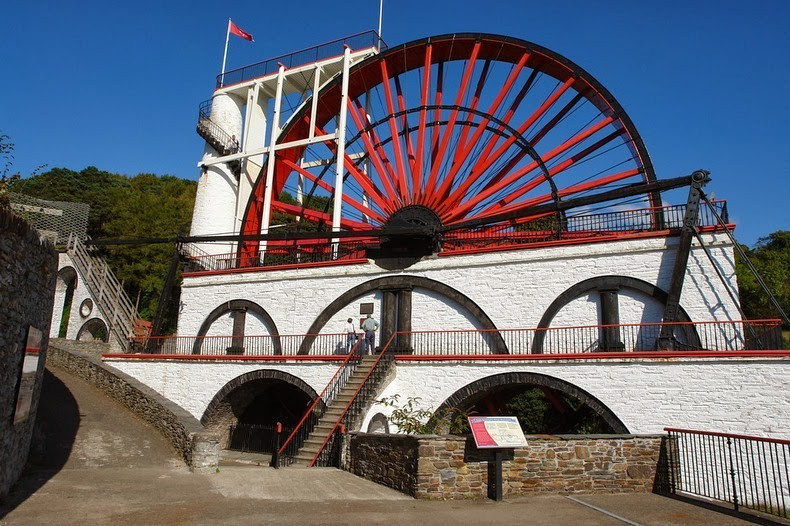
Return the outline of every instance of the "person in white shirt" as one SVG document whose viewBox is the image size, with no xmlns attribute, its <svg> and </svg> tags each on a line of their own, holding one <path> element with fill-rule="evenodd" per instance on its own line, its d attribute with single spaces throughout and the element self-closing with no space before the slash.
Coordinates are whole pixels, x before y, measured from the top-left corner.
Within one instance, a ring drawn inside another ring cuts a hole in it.
<svg viewBox="0 0 790 526">
<path fill-rule="evenodd" d="M 356 342 L 356 330 L 353 324 L 353 318 L 348 318 L 346 323 L 345 330 L 347 336 L 346 345 L 346 353 L 350 352 Z"/>
</svg>

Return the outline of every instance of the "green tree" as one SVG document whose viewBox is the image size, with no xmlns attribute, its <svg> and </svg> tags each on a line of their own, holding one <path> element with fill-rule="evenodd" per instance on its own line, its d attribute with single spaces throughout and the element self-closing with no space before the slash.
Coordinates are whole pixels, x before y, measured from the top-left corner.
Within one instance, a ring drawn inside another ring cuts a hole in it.
<svg viewBox="0 0 790 526">
<path fill-rule="evenodd" d="M 779 230 L 759 239 L 753 249 L 743 246 L 747 256 L 754 266 L 785 312 L 790 312 L 790 231 Z M 736 271 L 742 308 L 747 316 L 751 319 L 779 317 L 777 311 L 751 272 L 741 258 L 736 257 Z"/>
<path fill-rule="evenodd" d="M 11 185 L 12 191 L 47 200 L 87 203 L 90 207 L 88 233 L 93 239 L 172 237 L 189 232 L 197 182 L 169 176 L 158 177 L 152 174 L 140 174 L 131 178 L 100 170 L 92 166 L 78 172 L 64 168 L 56 168 L 36 176 L 15 181 Z M 139 309 L 141 316 L 149 321 L 153 319 L 174 250 L 172 245 L 135 244 L 108 246 L 99 250 L 119 280 L 123 281 L 125 290 L 134 303 L 139 296 Z M 175 326 L 178 298 L 176 293 L 168 306 L 164 323 L 164 330 L 172 330 Z"/>
<path fill-rule="evenodd" d="M 56 168 L 35 176 L 15 181 L 11 187 L 12 191 L 47 200 L 85 203 L 90 205 L 88 229 L 88 235 L 95 238 L 103 237 L 105 233 L 104 225 L 113 217 L 114 211 L 116 205 L 115 200 L 119 194 L 112 190 L 126 187 L 129 180 L 121 175 L 99 170 L 95 167 L 90 166 L 79 172 L 64 168 Z"/>
</svg>

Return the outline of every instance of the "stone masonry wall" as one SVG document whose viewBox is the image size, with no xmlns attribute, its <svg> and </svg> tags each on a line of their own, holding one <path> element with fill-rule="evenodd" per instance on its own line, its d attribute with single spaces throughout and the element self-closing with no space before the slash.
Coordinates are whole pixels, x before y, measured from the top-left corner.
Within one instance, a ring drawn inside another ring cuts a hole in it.
<svg viewBox="0 0 790 526">
<path fill-rule="evenodd" d="M 80 345 L 77 341 L 56 340 L 51 344 L 48 364 L 68 371 L 97 387 L 127 407 L 138 416 L 159 430 L 180 454 L 193 471 L 213 471 L 218 466 L 219 452 L 219 435 L 205 431 L 199 421 L 178 405 L 164 398 L 160 394 L 131 377 L 103 363 L 99 358 L 100 354 L 91 348 L 99 344 Z"/>
<path fill-rule="evenodd" d="M 0 496 L 5 495 L 18 478 L 27 460 L 41 388 L 57 271 L 57 254 L 49 242 L 40 242 L 37 232 L 19 219 L 0 209 Z M 30 415 L 26 420 L 13 424 L 19 378 L 23 360 L 26 334 L 29 326 L 34 326 L 43 332 L 42 350 L 34 388 Z"/>
<path fill-rule="evenodd" d="M 507 451 L 503 465 L 503 497 L 540 494 L 605 493 L 646 492 L 652 491 L 660 456 L 662 436 L 606 435 L 574 435 L 558 436 L 527 436 L 528 446 Z M 350 469 L 354 474 L 391 487 L 420 499 L 465 499 L 486 497 L 488 491 L 489 459 L 493 459 L 493 450 L 477 450 L 472 437 L 446 436 L 390 436 L 358 434 L 352 437 Z"/>
</svg>

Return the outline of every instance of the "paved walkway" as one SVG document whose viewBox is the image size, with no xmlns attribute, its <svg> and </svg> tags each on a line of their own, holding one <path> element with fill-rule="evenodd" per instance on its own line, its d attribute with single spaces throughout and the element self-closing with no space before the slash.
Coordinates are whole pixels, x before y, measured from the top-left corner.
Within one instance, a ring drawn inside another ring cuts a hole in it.
<svg viewBox="0 0 790 526">
<path fill-rule="evenodd" d="M 656 495 L 604 495 L 525 497 L 498 503 L 487 501 L 418 502 L 400 493 L 335 469 L 276 469 L 226 461 L 215 474 L 191 474 L 159 434 L 95 388 L 62 371 L 56 370 L 46 376 L 39 421 L 47 421 L 39 433 L 46 447 L 34 449 L 29 468 L 15 490 L 0 506 L 0 525 L 73 525 L 96 524 L 129 525 L 164 524 L 170 525 L 221 524 L 415 524 L 426 525 L 467 524 L 575 524 L 594 525 L 636 524 L 712 524 L 719 526 L 748 524 L 736 518 Z"/>
</svg>

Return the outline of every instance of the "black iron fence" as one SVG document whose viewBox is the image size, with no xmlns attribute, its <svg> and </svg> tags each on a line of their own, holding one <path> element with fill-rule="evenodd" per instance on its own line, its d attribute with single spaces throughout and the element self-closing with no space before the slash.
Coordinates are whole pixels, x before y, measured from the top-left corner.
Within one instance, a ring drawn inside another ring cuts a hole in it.
<svg viewBox="0 0 790 526">
<path fill-rule="evenodd" d="M 790 518 L 790 440 L 786 440 L 670 428 L 664 428 L 668 433 L 668 455 L 670 490 L 674 493 L 683 493 L 732 504 L 735 510 L 745 508 L 784 518 Z"/>
<path fill-rule="evenodd" d="M 591 214 L 570 215 L 563 218 L 561 223 L 551 215 L 528 223 L 504 226 L 500 225 L 485 227 L 474 230 L 448 234 L 443 238 L 442 251 L 457 251 L 525 245 L 558 241 L 570 241 L 605 236 L 631 234 L 641 232 L 653 232 L 682 228 L 686 204 Z M 718 222 L 711 210 L 706 207 L 700 207 L 696 227 L 717 227 Z M 720 217 L 727 223 L 728 217 L 726 201 L 718 200 L 712 203 Z"/>
<path fill-rule="evenodd" d="M 292 431 L 292 428 L 287 428 L 283 427 L 278 431 L 278 425 L 252 424 L 248 424 L 239 422 L 229 427 L 229 440 L 227 449 L 245 452 L 252 452 L 268 454 L 273 454 L 277 449 L 281 437 Z"/>
<path fill-rule="evenodd" d="M 366 246 L 370 245 L 359 241 L 340 241 L 342 242 L 302 243 L 291 242 L 287 245 L 271 244 L 256 257 L 242 256 L 235 253 L 227 254 L 202 254 L 196 255 L 186 250 L 181 251 L 187 256 L 186 272 L 214 271 L 249 268 L 274 267 L 285 265 L 301 265 L 315 263 L 323 263 L 331 261 L 364 259 Z"/>
<path fill-rule="evenodd" d="M 289 69 L 337 56 L 342 56 L 346 45 L 352 50 L 360 50 L 368 48 L 386 49 L 386 45 L 380 38 L 376 31 L 370 30 L 291 53 L 282 55 L 226 72 L 217 76 L 216 88 L 276 73 L 280 64 Z"/>
<path fill-rule="evenodd" d="M 531 224 L 487 227 L 469 231 L 447 233 L 442 238 L 440 251 L 448 254 L 478 250 L 493 250 L 554 242 L 573 242 L 608 236 L 627 235 L 642 232 L 655 232 L 681 228 L 686 205 L 673 205 L 662 207 L 569 216 L 559 226 L 550 220 L 551 227 L 543 220 Z M 378 247 L 379 239 L 370 238 L 332 242 L 328 241 L 318 242 L 311 240 L 282 242 L 273 241 L 255 257 L 241 256 L 236 253 L 218 254 L 194 253 L 186 248 L 182 251 L 188 260 L 186 271 L 193 272 L 272 267 L 282 265 L 299 265 L 340 261 L 357 261 L 367 259 L 367 248 Z M 697 223 L 699 228 L 717 228 L 717 222 L 710 209 L 701 206 Z M 725 201 L 714 201 L 714 205 L 719 215 L 727 222 L 727 206 Z"/>
</svg>

